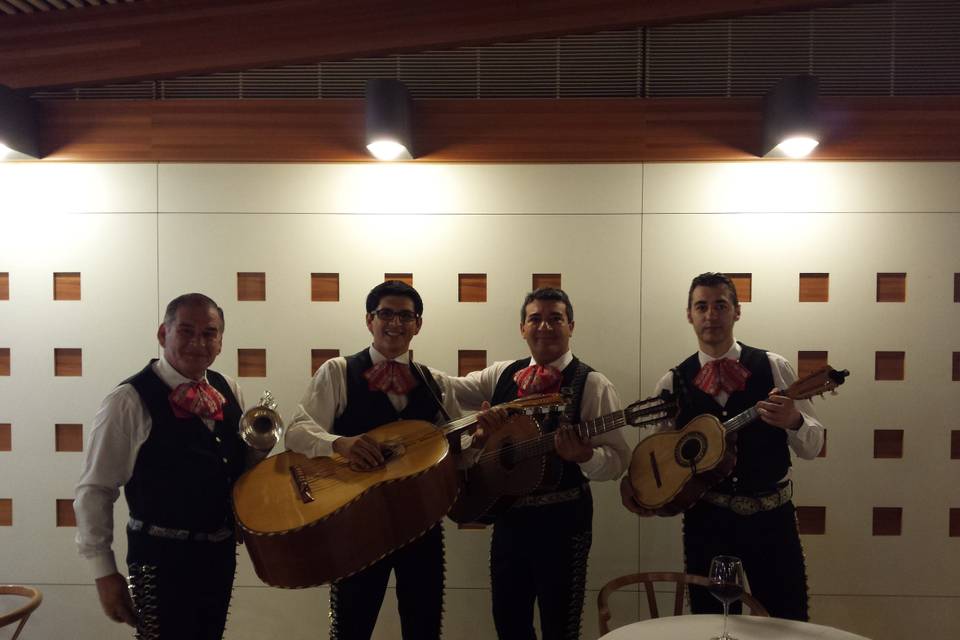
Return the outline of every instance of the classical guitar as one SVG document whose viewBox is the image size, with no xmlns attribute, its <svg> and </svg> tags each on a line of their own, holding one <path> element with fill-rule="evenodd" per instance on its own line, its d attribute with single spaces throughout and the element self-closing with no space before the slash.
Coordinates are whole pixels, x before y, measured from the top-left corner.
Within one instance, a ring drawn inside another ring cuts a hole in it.
<svg viewBox="0 0 960 640">
<path fill-rule="evenodd" d="M 454 457 L 450 451 L 448 438 L 456 438 L 477 424 L 476 416 L 468 416 L 439 427 L 425 421 L 409 420 L 390 422 L 366 433 L 379 444 L 386 462 L 375 470 L 355 470 L 342 456 L 312 458 L 290 451 L 268 457 L 237 480 L 233 490 L 234 510 L 257 575 L 268 585 L 286 588 L 300 588 L 324 584 L 351 575 L 422 535 L 447 513 L 457 496 L 458 488 Z M 560 394 L 527 398 L 510 404 L 508 410 L 520 415 L 561 407 L 565 401 Z"/>
<path fill-rule="evenodd" d="M 664 516 L 674 515 L 688 509 L 710 488 L 731 473 L 736 463 L 735 446 L 727 437 L 760 417 L 755 406 L 722 423 L 713 415 L 703 414 L 694 418 L 680 430 L 655 433 L 642 440 L 633 452 L 629 472 L 630 482 L 635 492 L 635 500 L 643 507 Z M 831 391 L 842 384 L 849 374 L 847 370 L 838 371 L 826 366 L 798 380 L 780 394 L 796 400 L 805 399 Z"/>
<path fill-rule="evenodd" d="M 552 473 L 553 462 L 558 461 L 555 451 L 555 432 L 543 433 L 539 423 L 529 415 L 518 415 L 511 418 L 489 436 L 476 463 L 460 473 L 462 489 L 448 516 L 457 523 L 490 522 L 518 498 L 560 481 L 559 474 Z M 674 418 L 678 408 L 672 394 L 665 391 L 659 396 L 635 402 L 624 409 L 595 419 L 571 425 L 581 437 L 588 438 L 629 425 L 636 427 L 654 424 Z"/>
</svg>

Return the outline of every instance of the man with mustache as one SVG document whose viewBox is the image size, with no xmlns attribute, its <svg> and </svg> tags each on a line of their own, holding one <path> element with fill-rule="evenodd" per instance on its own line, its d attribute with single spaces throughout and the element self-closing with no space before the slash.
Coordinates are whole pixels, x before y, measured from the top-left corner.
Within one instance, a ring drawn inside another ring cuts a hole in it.
<svg viewBox="0 0 960 640">
<path fill-rule="evenodd" d="M 688 293 L 687 318 L 698 338 L 699 350 L 665 375 L 658 384 L 655 392 L 668 389 L 680 392 L 681 410 L 676 422 L 680 428 L 696 416 L 709 412 L 723 422 L 756 405 L 761 419 L 738 431 L 736 465 L 732 473 L 685 512 L 683 537 L 687 573 L 707 576 L 713 556 L 732 555 L 741 558 L 752 593 L 774 617 L 808 620 L 808 602 L 804 556 L 798 533 L 789 472 L 791 464 L 790 449 L 802 458 L 813 459 L 821 449 L 825 432 L 808 400 L 796 401 L 778 393 L 797 380 L 791 364 L 781 356 L 735 342 L 732 329 L 742 313 L 733 282 L 724 274 L 707 272 L 694 277 Z M 690 586 L 690 605 L 693 613 L 722 612 L 721 604 L 704 588 Z M 637 504 L 628 475 L 621 481 L 621 496 L 625 507 L 642 516 L 656 515 Z"/>
<path fill-rule="evenodd" d="M 267 454 L 249 449 L 238 435 L 243 400 L 235 382 L 209 368 L 221 350 L 224 327 L 223 311 L 212 299 L 199 293 L 183 294 L 169 303 L 157 336 L 163 354 L 109 393 L 95 416 L 82 474 L 76 490 L 77 541 L 81 555 L 91 562 L 102 607 L 109 618 L 137 627 L 138 638 L 157 640 L 215 640 L 222 637 L 235 574 L 236 554 L 235 525 L 230 499 L 232 485 L 246 467 Z M 127 529 L 130 587 L 117 569 L 111 546 L 113 534 L 113 506 L 122 485 L 130 512 Z"/>
<path fill-rule="evenodd" d="M 535 639 L 532 608 L 537 601 L 543 640 L 579 639 L 588 556 L 592 541 L 593 504 L 588 480 L 617 480 L 629 462 L 629 450 L 620 431 L 611 431 L 588 440 L 579 437 L 569 426 L 559 427 L 555 421 L 544 425 L 547 431 L 555 429 L 556 454 L 563 463 L 559 485 L 522 498 L 495 520 L 491 548 L 491 577 L 494 621 L 500 640 Z M 574 329 L 573 307 L 566 293 L 557 288 L 541 288 L 527 295 L 521 307 L 520 334 L 527 343 L 531 355 L 515 361 L 497 362 L 483 370 L 451 380 L 459 401 L 465 408 L 478 409 L 528 395 L 558 392 L 562 386 L 572 389 L 571 419 L 578 421 L 590 420 L 620 409 L 620 401 L 610 380 L 574 357 L 568 345 Z"/>
</svg>

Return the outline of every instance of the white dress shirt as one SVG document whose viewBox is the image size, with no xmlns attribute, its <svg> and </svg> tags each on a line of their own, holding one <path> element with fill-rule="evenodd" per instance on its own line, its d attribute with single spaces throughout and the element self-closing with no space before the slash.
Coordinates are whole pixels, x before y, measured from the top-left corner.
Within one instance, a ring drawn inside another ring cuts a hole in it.
<svg viewBox="0 0 960 640">
<path fill-rule="evenodd" d="M 803 422 L 797 430 L 786 429 L 789 447 L 800 457 L 806 459 L 814 459 L 821 449 L 824 438 L 824 428 L 817 417 L 811 400 L 796 400 L 794 404 L 803 417 Z M 789 360 L 768 350 L 767 354 L 770 364 L 774 383 L 777 389 L 785 390 L 798 378 Z M 740 344 L 735 341 L 728 352 L 717 358 L 712 357 L 702 351 L 698 351 L 701 367 L 712 360 L 727 358 L 739 361 L 742 349 Z M 673 371 L 668 371 L 656 385 L 655 395 L 666 389 L 673 391 Z M 721 407 L 725 406 L 730 394 L 721 389 L 713 398 Z"/>
<path fill-rule="evenodd" d="M 588 461 L 578 464 L 584 474 L 590 480 L 613 480 L 619 478 L 629 463 L 631 453 L 620 430 L 613 430 L 591 438 L 590 442 L 593 447 L 593 455 Z M 459 401 L 465 409 L 478 410 L 482 402 L 491 400 L 498 381 L 505 370 L 514 361 L 498 361 L 482 370 L 473 372 L 463 377 L 450 378 L 450 382 Z M 583 392 L 580 414 L 580 421 L 590 420 L 621 410 L 621 402 L 612 383 L 601 373 L 593 370 L 586 378 Z M 572 352 L 568 351 L 563 356 L 547 365 L 562 371 L 569 365 L 573 358 Z M 530 357 L 530 365 L 540 364 Z"/>
<path fill-rule="evenodd" d="M 347 359 L 342 356 L 326 360 L 317 371 L 293 416 L 286 432 L 285 441 L 287 448 L 310 457 L 330 457 L 333 453 L 333 442 L 342 436 L 336 434 L 333 428 L 334 420 L 343 414 L 347 406 Z M 461 416 L 461 409 L 450 386 L 450 379 L 446 374 L 428 367 L 429 371 L 441 390 L 443 406 L 452 420 Z M 387 393 L 387 397 L 398 413 L 406 408 L 408 401 L 407 395 Z M 368 351 L 374 365 L 388 359 L 371 346 Z M 393 359 L 397 362 L 407 365 L 410 361 L 409 351 Z"/>
<path fill-rule="evenodd" d="M 152 425 L 150 414 L 135 388 L 129 383 L 118 386 L 106 397 L 95 415 L 80 479 L 77 484 L 74 505 L 77 522 L 76 540 L 80 555 L 90 561 L 94 579 L 118 572 L 113 549 L 113 506 L 120 494 L 120 490 L 131 478 L 139 450 L 149 435 Z M 182 375 L 162 357 L 152 364 L 153 371 L 170 389 L 194 381 Z M 240 389 L 231 378 L 224 376 L 242 410 L 244 405 Z M 203 419 L 204 424 L 212 431 L 215 426 L 215 420 Z"/>
</svg>

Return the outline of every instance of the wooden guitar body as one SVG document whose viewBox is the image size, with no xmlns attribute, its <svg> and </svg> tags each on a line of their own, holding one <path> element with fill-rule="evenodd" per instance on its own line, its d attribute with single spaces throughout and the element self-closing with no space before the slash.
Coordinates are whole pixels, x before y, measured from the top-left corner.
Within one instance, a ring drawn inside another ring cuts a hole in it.
<svg viewBox="0 0 960 640">
<path fill-rule="evenodd" d="M 543 456 L 523 458 L 523 443 L 536 440 L 541 434 L 541 428 L 535 419 L 528 415 L 521 414 L 512 417 L 490 436 L 480 454 L 481 463 L 460 472 L 460 492 L 448 516 L 456 523 L 484 522 L 488 523 L 512 503 L 514 498 L 532 493 L 543 484 L 546 468 L 546 460 Z"/>
<path fill-rule="evenodd" d="M 734 444 L 737 431 L 760 417 L 755 406 L 722 423 L 709 413 L 694 417 L 682 430 L 656 433 L 642 440 L 633 453 L 629 471 L 630 482 L 634 490 L 634 498 L 640 506 L 664 516 L 675 515 L 692 506 L 708 489 L 722 480 L 731 473 L 736 463 Z M 801 378 L 779 393 L 795 400 L 808 398 L 828 391 L 832 392 L 843 383 L 849 374 L 847 370 L 836 370 L 827 365 Z"/>
<path fill-rule="evenodd" d="M 268 585 L 287 588 L 315 586 L 344 578 L 366 567 L 425 533 L 447 513 L 457 496 L 458 487 L 455 463 L 443 431 L 424 421 L 408 420 L 385 424 L 367 433 L 388 451 L 386 464 L 371 471 L 355 471 L 341 455 L 314 459 L 289 451 L 267 458 L 242 476 L 233 489 L 234 509 L 257 575 Z"/>
<path fill-rule="evenodd" d="M 642 440 L 633 452 L 629 472 L 631 484 L 634 488 L 636 501 L 644 508 L 656 511 L 658 515 L 671 516 L 686 510 L 710 488 L 731 473 L 736 463 L 735 447 L 727 440 L 725 429 L 717 418 L 708 413 L 693 418 L 682 430 L 656 433 Z"/>
</svg>

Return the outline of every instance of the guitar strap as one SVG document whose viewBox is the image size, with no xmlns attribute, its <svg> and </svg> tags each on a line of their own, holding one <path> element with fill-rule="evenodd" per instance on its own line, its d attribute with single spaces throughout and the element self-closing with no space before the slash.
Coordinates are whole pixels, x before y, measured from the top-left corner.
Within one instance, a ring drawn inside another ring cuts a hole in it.
<svg viewBox="0 0 960 640">
<path fill-rule="evenodd" d="M 418 363 L 414 363 L 414 370 L 424 383 L 429 395 L 437 407 L 439 412 L 447 423 L 453 420 L 445 408 L 440 398 L 442 394 L 437 383 L 424 365 Z M 460 437 L 447 438 L 454 455 L 460 455 L 462 446 Z"/>
<path fill-rule="evenodd" d="M 437 383 L 426 367 L 419 363 L 414 363 L 413 369 L 424 384 L 431 398 L 435 404 L 439 412 L 443 417 L 445 422 L 449 422 L 453 419 L 446 410 L 440 398 L 442 394 Z"/>
</svg>

